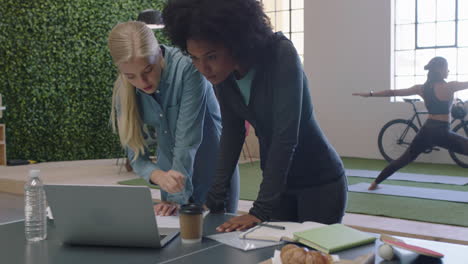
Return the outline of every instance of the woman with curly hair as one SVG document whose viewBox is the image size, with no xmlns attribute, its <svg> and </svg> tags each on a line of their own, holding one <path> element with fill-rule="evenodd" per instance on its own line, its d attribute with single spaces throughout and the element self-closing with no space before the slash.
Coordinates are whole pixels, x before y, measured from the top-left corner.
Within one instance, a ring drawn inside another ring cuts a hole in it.
<svg viewBox="0 0 468 264">
<path fill-rule="evenodd" d="M 174 44 L 190 55 L 195 66 L 215 87 L 222 114 L 222 126 L 221 145 L 215 182 L 208 196 L 207 205 L 213 213 L 225 210 L 226 193 L 231 175 L 238 161 L 245 137 L 245 123 L 246 119 L 254 127 L 260 145 L 260 161 L 263 177 L 257 198 L 248 214 L 232 218 L 217 228 L 221 232 L 226 231 L 243 230 L 263 221 L 275 220 L 292 221 L 314 221 L 330 224 L 340 222 L 343 216 L 347 198 L 347 183 L 341 159 L 326 139 L 315 119 L 306 77 L 298 55 L 292 43 L 281 33 L 274 33 L 260 3 L 255 0 L 170 0 L 163 12 L 163 18 L 168 35 Z"/>
<path fill-rule="evenodd" d="M 177 206 L 192 201 L 201 205 L 205 203 L 206 197 L 214 178 L 215 169 L 210 165 L 217 155 L 221 131 L 220 109 L 211 85 L 195 68 L 188 57 L 183 55 L 179 49 L 163 45 L 159 45 L 153 31 L 142 22 L 131 21 L 117 24 L 109 34 L 108 45 L 112 59 L 118 69 L 118 77 L 114 84 L 111 121 L 118 132 L 122 146 L 126 148 L 133 168 L 137 174 L 149 183 L 160 185 L 162 202 L 155 206 L 156 214 L 169 215 L 176 213 Z M 238 173 L 233 171 L 228 210 L 234 213 L 237 209 L 239 177 Z M 157 140 L 157 159 L 154 163 L 149 157 L 149 143 L 153 137 Z"/>
</svg>

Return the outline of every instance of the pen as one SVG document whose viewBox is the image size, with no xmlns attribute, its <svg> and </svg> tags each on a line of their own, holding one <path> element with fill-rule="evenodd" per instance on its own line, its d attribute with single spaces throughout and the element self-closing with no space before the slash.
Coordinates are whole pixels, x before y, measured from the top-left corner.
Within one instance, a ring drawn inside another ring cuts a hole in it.
<svg viewBox="0 0 468 264">
<path fill-rule="evenodd" d="M 258 223 L 259 226 L 263 226 L 272 228 L 276 229 L 285 230 L 285 227 L 283 226 L 274 225 L 270 224 L 262 223 Z"/>
</svg>

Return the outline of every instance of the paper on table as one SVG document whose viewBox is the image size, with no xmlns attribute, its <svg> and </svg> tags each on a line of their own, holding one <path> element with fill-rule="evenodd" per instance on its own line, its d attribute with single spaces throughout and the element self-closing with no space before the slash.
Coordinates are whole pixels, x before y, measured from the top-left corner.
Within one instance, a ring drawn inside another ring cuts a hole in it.
<svg viewBox="0 0 468 264">
<path fill-rule="evenodd" d="M 242 232 L 238 231 L 236 232 L 222 233 L 211 235 L 206 237 L 227 245 L 232 247 L 247 251 L 267 247 L 274 246 L 284 243 L 282 242 L 263 241 L 259 240 L 240 239 L 239 235 Z"/>
<path fill-rule="evenodd" d="M 157 224 L 159 228 L 180 228 L 180 222 L 179 217 L 178 215 L 174 216 L 165 216 L 155 215 L 156 217 Z M 205 217 L 209 212 L 210 211 L 207 211 L 203 212 L 203 217 Z"/>
<path fill-rule="evenodd" d="M 316 222 L 307 221 L 302 223 L 290 222 L 265 222 L 268 224 L 285 227 L 282 231 L 271 227 L 259 225 L 255 226 L 244 232 L 240 236 L 240 238 L 255 239 L 259 240 L 274 241 L 279 241 L 283 240 L 293 242 L 295 241 L 293 233 L 308 230 L 325 226 L 326 225 Z"/>
<path fill-rule="evenodd" d="M 157 215 L 156 218 L 156 220 L 158 228 L 180 228 L 180 225 L 179 216 L 161 216 Z"/>
<path fill-rule="evenodd" d="M 280 264 L 282 263 L 281 258 L 281 251 L 279 250 L 275 250 L 274 255 L 272 259 L 272 263 L 275 264 Z"/>
<path fill-rule="evenodd" d="M 150 190 L 152 199 L 158 200 L 162 199 L 161 198 L 160 190 L 158 189 L 149 188 Z"/>
</svg>

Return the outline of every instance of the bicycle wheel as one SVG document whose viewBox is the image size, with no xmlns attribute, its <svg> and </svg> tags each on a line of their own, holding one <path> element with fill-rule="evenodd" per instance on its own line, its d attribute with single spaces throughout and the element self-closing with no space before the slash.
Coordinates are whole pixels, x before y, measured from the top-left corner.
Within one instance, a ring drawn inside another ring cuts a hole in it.
<svg viewBox="0 0 468 264">
<path fill-rule="evenodd" d="M 408 120 L 398 119 L 390 121 L 383 126 L 379 134 L 378 139 L 378 144 L 379 150 L 382 155 L 389 163 L 398 158 L 404 153 L 411 143 L 418 132 L 418 128 L 414 124 Z"/>
<path fill-rule="evenodd" d="M 451 157 L 455 162 L 455 163 L 464 168 L 468 168 L 468 155 L 465 155 L 449 151 L 449 153 Z M 459 124 L 452 130 L 456 133 L 462 136 L 467 137 L 468 137 L 468 122 L 464 122 Z"/>
</svg>

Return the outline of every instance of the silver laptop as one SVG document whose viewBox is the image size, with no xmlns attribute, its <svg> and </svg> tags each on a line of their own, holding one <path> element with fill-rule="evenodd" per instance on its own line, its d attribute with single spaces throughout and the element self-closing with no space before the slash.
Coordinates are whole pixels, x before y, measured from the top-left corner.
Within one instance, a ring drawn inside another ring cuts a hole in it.
<svg viewBox="0 0 468 264">
<path fill-rule="evenodd" d="M 81 245 L 115 246 L 128 247 L 144 247 L 161 248 L 179 234 L 179 229 L 171 228 L 158 228 L 152 202 L 150 190 L 146 187 L 138 186 L 111 186 L 79 185 L 45 185 L 46 197 L 52 213 L 59 238 L 66 244 Z"/>
</svg>

